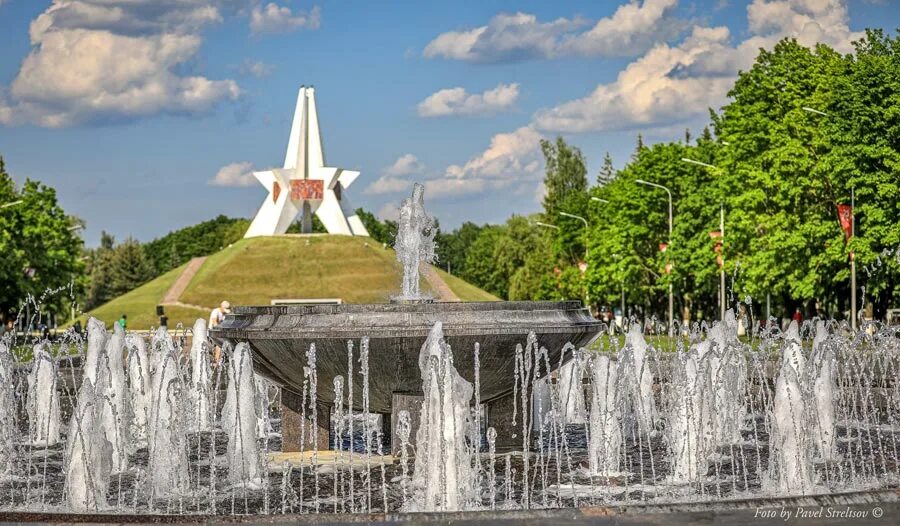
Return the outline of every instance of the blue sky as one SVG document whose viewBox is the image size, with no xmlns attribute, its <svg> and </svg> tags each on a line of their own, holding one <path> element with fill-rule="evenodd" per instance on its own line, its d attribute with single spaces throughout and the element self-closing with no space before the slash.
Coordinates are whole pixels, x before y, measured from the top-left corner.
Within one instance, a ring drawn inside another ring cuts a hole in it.
<svg viewBox="0 0 900 526">
<path fill-rule="evenodd" d="M 645 0 L 630 2 L 333 2 L 229 0 L 70 0 L 64 1 L 0 0 L 0 152 L 17 181 L 34 178 L 56 187 L 66 210 L 87 220 L 86 243 L 96 245 L 101 230 L 146 241 L 172 230 L 220 215 L 252 217 L 266 193 L 248 172 L 281 165 L 298 86 L 314 84 L 328 164 L 363 172 L 348 192 L 354 203 L 388 218 L 413 181 L 425 181 L 427 206 L 446 228 L 466 221 L 501 222 L 513 213 L 528 213 L 539 209 L 542 169 L 537 141 L 561 134 L 585 151 L 592 179 L 606 150 L 620 167 L 630 156 L 638 132 L 649 142 L 682 137 L 686 126 L 698 131 L 706 123 L 707 107 L 720 107 L 738 69 L 748 67 L 760 46 L 769 47 L 782 36 L 795 36 L 804 44 L 824 42 L 844 51 L 865 27 L 900 28 L 900 3 L 890 0 L 781 0 L 725 1 Z"/>
</svg>

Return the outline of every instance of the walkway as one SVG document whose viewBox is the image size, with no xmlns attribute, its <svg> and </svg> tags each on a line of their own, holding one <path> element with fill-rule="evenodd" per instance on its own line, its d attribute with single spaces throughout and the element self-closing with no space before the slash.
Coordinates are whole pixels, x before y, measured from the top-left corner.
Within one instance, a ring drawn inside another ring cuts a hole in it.
<svg viewBox="0 0 900 526">
<path fill-rule="evenodd" d="M 205 261 L 207 257 L 196 257 L 191 259 L 181 274 L 168 290 L 163 298 L 161 303 L 165 305 L 175 305 L 180 304 L 180 298 L 190 283 Z"/>
<path fill-rule="evenodd" d="M 432 265 L 424 263 L 420 265 L 420 272 L 425 278 L 431 287 L 438 296 L 438 299 L 445 302 L 458 302 L 462 300 L 454 293 Z"/>
</svg>

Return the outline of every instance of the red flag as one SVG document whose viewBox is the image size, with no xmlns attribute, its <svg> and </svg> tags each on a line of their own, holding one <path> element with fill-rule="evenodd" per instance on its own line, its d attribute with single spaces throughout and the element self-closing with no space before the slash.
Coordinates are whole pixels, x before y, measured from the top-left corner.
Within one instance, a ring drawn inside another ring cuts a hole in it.
<svg viewBox="0 0 900 526">
<path fill-rule="evenodd" d="M 847 204 L 838 204 L 837 207 L 839 220 L 843 231 L 844 231 L 846 240 L 848 240 L 852 237 L 853 227 L 853 210 L 851 206 Z"/>
<path fill-rule="evenodd" d="M 660 243 L 659 246 L 659 251 L 662 252 L 666 252 L 668 245 L 667 243 Z"/>
<path fill-rule="evenodd" d="M 667 263 L 665 266 L 665 273 L 667 274 L 671 274 L 673 267 L 674 266 L 670 263 Z"/>
</svg>

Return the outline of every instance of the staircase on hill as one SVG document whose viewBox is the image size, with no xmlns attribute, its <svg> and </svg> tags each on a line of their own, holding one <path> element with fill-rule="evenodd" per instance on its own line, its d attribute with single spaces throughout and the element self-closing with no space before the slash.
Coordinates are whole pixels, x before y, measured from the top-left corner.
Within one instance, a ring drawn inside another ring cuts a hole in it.
<svg viewBox="0 0 900 526">
<path fill-rule="evenodd" d="M 184 304 L 179 301 L 180 297 L 187 288 L 193 278 L 202 266 L 207 258 L 205 256 L 192 258 L 181 274 L 171 286 L 166 293 L 162 301 L 162 305 L 176 305 L 201 309 L 207 309 L 201 306 Z"/>
<path fill-rule="evenodd" d="M 424 276 L 426 280 L 437 295 L 439 300 L 446 302 L 458 302 L 462 300 L 455 294 L 440 275 L 435 271 L 433 266 L 423 262 L 420 266 L 420 273 Z"/>
</svg>

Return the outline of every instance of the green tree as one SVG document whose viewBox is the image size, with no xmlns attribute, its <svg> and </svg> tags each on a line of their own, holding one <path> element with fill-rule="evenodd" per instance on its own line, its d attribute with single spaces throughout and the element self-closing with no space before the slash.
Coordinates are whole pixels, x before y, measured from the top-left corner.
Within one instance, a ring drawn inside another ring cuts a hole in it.
<svg viewBox="0 0 900 526">
<path fill-rule="evenodd" d="M 603 164 L 597 175 L 597 183 L 599 186 L 603 186 L 611 182 L 615 177 L 617 172 L 614 167 L 612 158 L 609 152 L 606 152 L 604 156 Z"/>
<path fill-rule="evenodd" d="M 578 148 L 568 145 L 562 137 L 558 137 L 554 143 L 543 139 L 541 145 L 545 161 L 545 184 L 547 191 L 543 201 L 545 221 L 559 226 L 554 244 L 554 250 L 557 257 L 572 264 L 583 259 L 586 233 L 582 221 L 560 214 L 561 212 L 584 217 L 589 199 L 586 162 L 582 153 Z"/>
<path fill-rule="evenodd" d="M 0 264 L 4 270 L 0 276 L 0 310 L 8 314 L 24 302 L 28 294 L 37 298 L 43 297 L 42 308 L 53 313 L 67 313 L 67 305 L 72 300 L 61 294 L 44 295 L 45 291 L 66 288 L 79 295 L 84 286 L 82 275 L 84 264 L 80 259 L 83 242 L 72 227 L 80 225 L 80 220 L 67 215 L 58 203 L 55 190 L 36 181 L 27 180 L 19 190 L 6 170 L 2 157 L 0 159 L 0 206 L 20 201 L 21 203 L 0 208 Z"/>
<path fill-rule="evenodd" d="M 144 248 L 135 240 L 129 237 L 126 241 L 118 245 L 111 251 L 112 255 L 109 268 L 109 292 L 112 298 L 125 293 L 141 285 L 154 277 L 154 272 L 144 253 Z"/>
<path fill-rule="evenodd" d="M 466 261 L 467 253 L 470 247 L 478 237 L 484 227 L 475 224 L 471 222 L 465 222 L 459 228 L 447 233 L 443 232 L 439 232 L 436 239 L 438 254 L 438 260 L 442 268 L 447 269 L 448 267 L 453 274 L 461 275 L 465 275 L 466 271 Z"/>
</svg>

